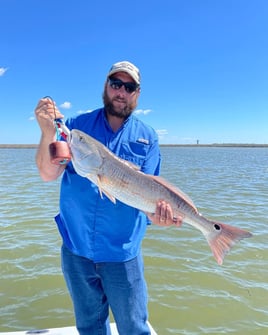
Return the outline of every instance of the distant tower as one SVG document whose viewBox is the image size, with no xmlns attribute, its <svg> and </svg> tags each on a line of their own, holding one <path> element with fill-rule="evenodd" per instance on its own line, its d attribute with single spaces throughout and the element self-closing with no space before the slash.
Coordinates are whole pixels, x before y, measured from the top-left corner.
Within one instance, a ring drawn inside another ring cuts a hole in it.
<svg viewBox="0 0 268 335">
<path fill-rule="evenodd" d="M 197 145 L 199 145 L 199 140 L 197 140 Z"/>
</svg>

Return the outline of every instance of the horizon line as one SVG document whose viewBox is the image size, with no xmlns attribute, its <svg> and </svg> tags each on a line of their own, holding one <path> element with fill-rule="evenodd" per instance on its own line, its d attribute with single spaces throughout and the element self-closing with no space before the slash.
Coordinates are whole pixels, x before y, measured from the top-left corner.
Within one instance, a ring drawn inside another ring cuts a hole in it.
<svg viewBox="0 0 268 335">
<path fill-rule="evenodd" d="M 182 144 L 178 143 L 162 144 L 160 142 L 159 146 L 162 147 L 268 147 L 268 144 L 254 143 L 222 143 L 198 144 Z M 15 148 L 36 148 L 40 145 L 38 144 L 0 144 L 0 148 L 2 149 Z"/>
</svg>

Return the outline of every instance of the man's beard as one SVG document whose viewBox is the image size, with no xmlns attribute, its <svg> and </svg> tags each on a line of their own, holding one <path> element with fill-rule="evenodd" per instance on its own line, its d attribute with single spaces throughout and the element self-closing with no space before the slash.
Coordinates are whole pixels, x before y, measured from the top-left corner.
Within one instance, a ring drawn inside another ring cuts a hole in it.
<svg viewBox="0 0 268 335">
<path fill-rule="evenodd" d="M 133 111 L 136 108 L 137 104 L 136 100 L 129 104 L 124 100 L 121 98 L 116 96 L 112 99 L 111 99 L 108 97 L 106 89 L 105 88 L 103 95 L 103 101 L 105 109 L 107 114 L 118 117 L 118 118 L 127 119 L 129 116 Z M 113 100 L 119 100 L 123 103 L 124 101 L 125 105 L 122 107 L 115 107 L 113 103 Z"/>
</svg>

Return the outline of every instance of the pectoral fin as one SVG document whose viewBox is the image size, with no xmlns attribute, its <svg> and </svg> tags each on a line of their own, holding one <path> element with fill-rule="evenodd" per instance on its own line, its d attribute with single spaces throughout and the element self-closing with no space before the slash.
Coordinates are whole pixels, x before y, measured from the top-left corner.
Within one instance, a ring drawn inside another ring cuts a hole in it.
<svg viewBox="0 0 268 335">
<path fill-rule="evenodd" d="M 111 202 L 115 204 L 116 202 L 116 201 L 115 197 L 108 192 L 103 189 L 102 186 L 102 179 L 105 177 L 98 175 L 97 178 L 97 184 L 101 198 L 103 199 L 103 194 L 105 194 L 105 195 Z"/>
</svg>

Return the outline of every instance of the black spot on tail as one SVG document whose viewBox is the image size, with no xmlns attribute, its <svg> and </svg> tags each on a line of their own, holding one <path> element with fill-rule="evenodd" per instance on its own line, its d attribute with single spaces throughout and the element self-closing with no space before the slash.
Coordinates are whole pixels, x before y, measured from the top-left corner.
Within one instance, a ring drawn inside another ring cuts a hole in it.
<svg viewBox="0 0 268 335">
<path fill-rule="evenodd" d="M 214 226 L 215 230 L 219 230 L 217 231 L 221 230 L 221 226 L 220 225 L 215 223 Z"/>
</svg>

